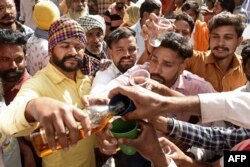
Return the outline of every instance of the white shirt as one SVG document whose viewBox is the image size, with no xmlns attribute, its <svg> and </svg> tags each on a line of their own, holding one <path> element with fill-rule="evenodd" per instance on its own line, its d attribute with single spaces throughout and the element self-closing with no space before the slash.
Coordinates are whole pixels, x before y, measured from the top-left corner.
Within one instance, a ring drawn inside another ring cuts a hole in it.
<svg viewBox="0 0 250 167">
<path fill-rule="evenodd" d="M 216 93 L 200 94 L 198 95 L 200 100 L 201 110 L 202 122 L 205 123 L 223 120 L 226 121 L 230 122 L 241 127 L 248 128 L 250 128 L 250 96 L 249 92 L 232 91 L 230 92 Z M 239 90 L 250 90 L 250 87 L 249 82 L 243 87 L 239 88 Z"/>
<path fill-rule="evenodd" d="M 131 29 L 135 31 L 136 32 L 136 36 L 135 37 L 137 41 L 138 51 L 136 57 L 137 60 L 139 60 L 139 59 L 145 50 L 145 46 L 144 39 L 141 34 L 142 29 L 141 31 L 140 19 L 136 24 L 131 27 Z"/>
<path fill-rule="evenodd" d="M 33 7 L 35 4 L 35 0 L 21 0 L 20 3 L 20 15 L 19 20 L 24 21 L 25 21 L 24 24 L 25 25 L 29 27 L 34 30 L 36 28 L 36 24 L 34 23 L 33 16 Z"/>
<path fill-rule="evenodd" d="M 90 93 L 91 95 L 95 94 L 99 94 L 104 91 L 106 86 L 109 82 L 122 74 L 117 68 L 113 62 L 107 69 L 103 71 L 99 71 L 97 72 L 95 77 L 93 81 Z"/>
</svg>

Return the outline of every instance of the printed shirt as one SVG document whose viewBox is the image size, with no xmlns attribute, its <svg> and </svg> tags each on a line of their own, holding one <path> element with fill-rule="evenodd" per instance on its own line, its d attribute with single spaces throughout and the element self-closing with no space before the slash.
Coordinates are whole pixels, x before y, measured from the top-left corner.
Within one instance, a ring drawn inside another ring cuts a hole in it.
<svg viewBox="0 0 250 167">
<path fill-rule="evenodd" d="M 80 70 L 77 73 L 76 78 L 76 82 L 68 78 L 57 69 L 53 65 L 49 63 L 45 68 L 38 72 L 36 74 L 34 77 L 26 81 L 22 86 L 22 87 L 13 101 L 6 109 L 0 117 L 1 125 L 1 129 L 6 133 L 13 135 L 26 135 L 33 131 L 38 125 L 37 123 L 29 124 L 26 120 L 24 114 L 26 105 L 29 101 L 38 97 L 50 97 L 66 103 L 71 104 L 79 108 L 85 108 L 81 100 L 81 96 L 89 94 L 90 89 L 91 85 L 91 81 L 89 77 L 82 74 Z M 46 167 L 64 166 L 71 167 L 80 167 L 84 166 L 93 167 L 95 166 L 94 149 L 94 136 L 92 136 L 79 141 L 75 147 L 71 147 L 68 151 L 59 150 L 53 154 L 43 158 L 43 166 Z"/>
<path fill-rule="evenodd" d="M 206 149 L 215 151 L 228 150 L 238 143 L 249 138 L 250 138 L 250 129 L 242 128 L 236 128 L 232 125 L 231 127 L 206 127 L 198 125 L 188 123 L 177 120 L 171 119 L 168 123 L 168 128 L 169 136 L 175 139 L 180 140 L 190 145 Z M 208 97 L 205 93 L 205 95 L 199 95 L 201 103 L 201 107 L 203 122 L 207 123 L 211 121 L 211 119 L 206 121 L 206 116 L 211 116 L 215 118 L 217 117 L 216 121 L 221 121 L 223 117 L 219 114 L 227 111 L 222 111 L 223 107 L 218 107 L 226 104 L 220 100 L 217 104 L 211 103 L 204 103 L 205 99 L 208 101 L 213 101 L 212 98 L 216 100 L 217 95 L 211 93 Z M 245 85 L 230 93 L 241 92 L 250 92 L 250 84 L 249 82 Z M 230 104 L 233 109 L 233 105 L 238 105 L 235 103 Z M 231 95 L 226 95 L 225 98 Z M 236 121 L 239 119 L 233 119 Z M 224 119 L 228 122 L 229 120 Z M 222 105 L 217 105 L 220 103 Z M 223 109 L 226 110 L 226 107 Z M 213 97 L 210 95 L 214 95 Z M 205 114 L 205 119 L 204 117 Z"/>
<path fill-rule="evenodd" d="M 98 14 L 102 16 L 104 13 L 113 2 L 112 0 L 97 0 L 98 8 Z"/>
<path fill-rule="evenodd" d="M 216 91 L 221 92 L 230 91 L 235 89 L 246 84 L 246 79 L 241 63 L 241 58 L 240 56 L 235 54 L 232 61 L 232 66 L 225 75 L 218 66 L 215 61 L 210 51 L 207 52 L 194 52 L 194 54 L 192 57 L 185 60 L 186 70 L 187 70 L 199 76 L 204 78 L 206 80 L 211 83 Z"/>
<path fill-rule="evenodd" d="M 45 67 L 48 63 L 50 58 L 48 54 L 48 40 L 41 38 L 36 37 L 34 34 L 28 39 L 26 46 L 27 48 L 27 69 L 31 76 L 32 74 L 32 77 L 35 73 Z"/>
</svg>

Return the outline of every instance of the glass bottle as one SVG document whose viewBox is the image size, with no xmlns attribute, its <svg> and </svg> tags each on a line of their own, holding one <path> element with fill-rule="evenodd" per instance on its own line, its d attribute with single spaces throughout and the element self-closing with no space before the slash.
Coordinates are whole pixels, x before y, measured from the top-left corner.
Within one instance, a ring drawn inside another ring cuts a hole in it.
<svg viewBox="0 0 250 167">
<path fill-rule="evenodd" d="M 91 106 L 84 110 L 89 113 L 88 114 L 91 121 L 91 134 L 95 134 L 97 132 L 102 130 L 107 124 L 112 117 L 116 115 L 122 115 L 135 109 L 133 103 L 130 99 L 120 94 L 113 97 L 108 105 L 95 105 Z M 38 131 L 35 132 L 30 135 L 33 146 L 38 156 L 43 157 L 47 156 L 53 153 L 53 151 L 48 145 L 47 139 L 45 134 L 45 130 L 41 127 Z M 78 126 L 79 131 L 79 135 L 80 139 L 78 140 L 85 138 L 83 129 L 82 128 L 80 122 Z M 55 149 L 60 151 L 61 147 L 61 146 L 57 138 L 57 136 L 55 136 L 56 147 Z M 66 128 L 66 133 L 68 136 L 69 132 Z"/>
</svg>

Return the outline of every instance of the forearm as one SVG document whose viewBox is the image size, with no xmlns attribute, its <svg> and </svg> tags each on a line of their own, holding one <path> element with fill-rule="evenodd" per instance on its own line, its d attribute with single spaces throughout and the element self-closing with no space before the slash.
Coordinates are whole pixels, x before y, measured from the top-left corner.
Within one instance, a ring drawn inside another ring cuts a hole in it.
<svg viewBox="0 0 250 167">
<path fill-rule="evenodd" d="M 187 113 L 191 115 L 195 115 L 199 116 L 201 115 L 201 111 L 199 97 L 197 96 L 186 96 L 182 97 L 165 97 L 162 102 L 161 106 L 161 110 L 160 111 L 161 115 L 170 114 L 174 114 L 178 113 L 182 114 L 183 113 Z"/>
<path fill-rule="evenodd" d="M 202 148 L 209 150 L 218 151 L 231 149 L 233 146 L 237 144 L 243 140 L 248 139 L 250 136 L 250 130 L 248 129 L 241 128 L 237 129 L 232 127 L 230 128 L 216 127 L 205 127 L 198 125 L 187 123 L 182 121 L 174 120 L 173 119 L 168 121 L 168 125 L 165 127 L 168 127 L 169 136 L 182 141 L 189 145 L 190 145 Z"/>
<path fill-rule="evenodd" d="M 250 109 L 249 100 L 250 102 L 250 97 L 248 92 L 224 92 L 222 93 L 205 94 L 201 94 L 199 95 L 201 106 L 202 116 L 202 120 L 204 123 L 217 121 L 222 120 L 228 121 L 239 126 L 247 128 L 250 128 L 250 120 L 249 122 L 250 117 L 249 113 Z"/>
</svg>

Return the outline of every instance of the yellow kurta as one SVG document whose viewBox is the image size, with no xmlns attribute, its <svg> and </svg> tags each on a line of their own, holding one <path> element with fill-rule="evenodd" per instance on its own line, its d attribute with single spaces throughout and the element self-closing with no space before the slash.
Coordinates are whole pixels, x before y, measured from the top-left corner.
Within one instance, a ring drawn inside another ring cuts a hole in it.
<svg viewBox="0 0 250 167">
<path fill-rule="evenodd" d="M 50 97 L 66 103 L 71 104 L 80 108 L 84 108 L 84 107 L 81 101 L 81 96 L 89 94 L 91 83 L 89 77 L 85 76 L 79 71 L 77 73 L 76 82 L 68 78 L 58 70 L 52 65 L 48 64 L 44 69 L 40 71 L 32 78 L 24 83 L 21 89 L 12 103 L 8 106 L 6 111 L 1 114 L 0 122 L 1 128 L 5 133 L 18 136 L 22 135 L 26 135 L 32 132 L 32 130 L 36 128 L 37 124 L 30 125 L 26 120 L 24 116 L 25 108 L 28 102 L 32 99 L 43 96 Z M 69 151 L 65 151 L 61 150 L 53 154 L 43 158 L 43 167 L 90 167 L 95 166 L 94 149 L 94 137 L 92 136 L 85 139 L 79 141 L 76 146 L 69 149 Z"/>
</svg>

